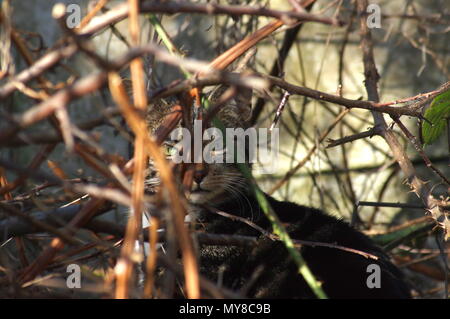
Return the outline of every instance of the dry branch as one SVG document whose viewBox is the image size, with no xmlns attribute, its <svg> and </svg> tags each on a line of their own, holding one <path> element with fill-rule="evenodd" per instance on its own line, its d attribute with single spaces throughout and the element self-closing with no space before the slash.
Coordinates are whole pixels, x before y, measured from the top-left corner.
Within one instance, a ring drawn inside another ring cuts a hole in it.
<svg viewBox="0 0 450 319">
<path fill-rule="evenodd" d="M 426 207 L 427 212 L 433 216 L 439 224 L 446 218 L 440 210 L 437 202 L 433 197 L 428 184 L 420 179 L 413 165 L 391 129 L 389 129 L 381 113 L 372 110 L 375 126 L 379 128 L 381 137 L 382 136 L 390 148 L 393 156 L 395 158 L 404 174 L 411 189 L 422 201 Z M 373 43 L 370 30 L 367 25 L 367 14 L 366 9 L 368 5 L 367 0 L 358 0 L 357 4 L 360 21 L 361 37 L 361 46 L 363 53 L 363 57 L 365 80 L 365 84 L 369 100 L 378 103 L 379 101 L 378 89 L 377 85 L 379 78 L 373 53 Z M 398 119 L 399 115 L 391 114 L 394 118 Z"/>
</svg>

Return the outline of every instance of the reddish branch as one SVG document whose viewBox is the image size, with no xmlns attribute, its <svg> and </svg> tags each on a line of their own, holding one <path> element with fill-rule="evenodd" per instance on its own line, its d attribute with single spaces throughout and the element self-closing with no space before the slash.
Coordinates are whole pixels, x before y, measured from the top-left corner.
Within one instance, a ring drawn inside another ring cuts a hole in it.
<svg viewBox="0 0 450 319">
<path fill-rule="evenodd" d="M 291 24 L 298 21 L 305 22 L 316 22 L 326 24 L 339 26 L 343 24 L 341 21 L 329 17 L 316 15 L 305 12 L 287 11 L 272 10 L 267 8 L 260 7 L 238 6 L 229 6 L 214 4 L 198 4 L 185 1 L 173 2 L 165 2 L 148 1 L 141 3 L 140 12 L 153 12 L 173 14 L 178 13 L 192 13 L 214 15 L 227 15 L 236 16 L 247 15 L 272 17 L 282 20 Z M 93 33 L 110 24 L 116 23 L 122 20 L 128 16 L 129 7 L 126 2 L 115 7 L 100 17 L 95 18 L 79 33 L 86 34 Z"/>
</svg>

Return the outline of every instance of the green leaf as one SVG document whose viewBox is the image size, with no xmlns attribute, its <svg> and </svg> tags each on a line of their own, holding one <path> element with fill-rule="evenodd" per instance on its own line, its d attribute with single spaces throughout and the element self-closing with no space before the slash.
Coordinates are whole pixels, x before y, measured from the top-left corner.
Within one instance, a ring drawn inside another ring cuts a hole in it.
<svg viewBox="0 0 450 319">
<path fill-rule="evenodd" d="M 450 116 L 450 90 L 449 90 L 437 96 L 432 102 L 429 108 L 425 112 L 424 117 L 430 122 L 424 121 L 422 127 L 422 133 L 424 144 L 431 144 L 437 140 L 443 132 L 447 124 L 447 120 Z M 428 123 L 431 122 L 432 124 Z"/>
</svg>

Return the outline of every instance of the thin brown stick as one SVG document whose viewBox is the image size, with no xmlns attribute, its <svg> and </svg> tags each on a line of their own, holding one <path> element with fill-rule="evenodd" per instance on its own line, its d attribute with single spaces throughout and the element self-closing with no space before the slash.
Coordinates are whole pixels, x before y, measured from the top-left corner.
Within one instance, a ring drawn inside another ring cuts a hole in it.
<svg viewBox="0 0 450 319">
<path fill-rule="evenodd" d="M 109 0 L 99 0 L 95 5 L 93 9 L 84 17 L 77 28 L 78 30 L 83 29 L 102 8 L 106 5 Z"/>
<path fill-rule="evenodd" d="M 194 252 L 192 241 L 184 224 L 185 210 L 182 199 L 179 194 L 179 191 L 174 183 L 174 176 L 161 150 L 154 140 L 149 135 L 145 128 L 146 135 L 143 136 L 145 144 L 145 148 L 150 156 L 154 159 L 159 171 L 162 182 L 171 196 L 170 206 L 175 228 L 178 235 L 178 241 L 183 254 L 183 260 L 185 272 L 186 285 L 192 287 L 192 292 L 198 291 L 198 268 L 196 258 Z M 123 110 L 123 114 L 133 131 L 137 132 L 141 129 L 141 125 L 146 125 L 128 101 L 120 76 L 116 73 L 110 73 L 109 78 L 111 93 L 118 104 Z"/>
<path fill-rule="evenodd" d="M 331 18 L 312 14 L 305 12 L 272 10 L 267 8 L 242 6 L 228 6 L 209 3 L 210 4 L 199 4 L 191 3 L 186 1 L 173 3 L 174 2 L 156 2 L 153 1 L 140 3 L 140 12 L 181 13 L 194 13 L 214 15 L 220 15 L 224 14 L 237 16 L 244 15 L 263 16 L 276 18 L 291 24 L 298 21 L 303 22 L 316 22 L 331 25 L 342 26 L 344 22 Z M 124 3 L 117 6 L 93 21 L 81 30 L 80 34 L 89 34 L 98 30 L 110 24 L 118 22 L 127 17 L 129 10 L 129 5 Z"/>
<path fill-rule="evenodd" d="M 270 83 L 286 90 L 291 94 L 295 94 L 304 96 L 323 101 L 329 102 L 347 107 L 348 108 L 357 108 L 364 109 L 376 112 L 380 112 L 398 116 L 404 115 L 421 118 L 422 117 L 421 113 L 414 108 L 407 106 L 399 107 L 381 106 L 374 101 L 354 100 L 347 99 L 339 96 L 304 87 L 294 85 L 276 77 L 259 74 L 263 78 L 267 79 Z"/>
<path fill-rule="evenodd" d="M 133 215 L 128 219 L 127 230 L 121 252 L 121 256 L 116 265 L 116 271 L 117 280 L 115 297 L 121 299 L 128 298 L 129 292 L 129 282 L 133 275 L 133 263 L 131 258 L 141 227 L 143 204 L 145 169 L 147 164 L 147 154 L 145 150 L 145 144 L 146 126 L 142 119 L 137 121 L 138 129 L 134 129 L 135 137 L 134 166 L 132 190 L 132 203 Z M 143 62 L 139 57 L 131 61 L 130 66 L 134 101 L 137 111 L 145 111 L 147 106 L 147 101 L 143 73 Z M 129 0 L 129 30 L 132 44 L 138 47 L 140 34 L 139 17 L 139 6 L 137 0 Z M 124 94 L 118 90 L 116 94 L 116 100 L 118 94 Z"/>
<path fill-rule="evenodd" d="M 150 218 L 150 226 L 148 230 L 148 234 L 150 243 L 149 253 L 147 257 L 146 268 L 146 277 L 144 285 L 144 298 L 151 298 L 153 293 L 154 285 L 154 278 L 157 261 L 157 251 L 158 235 L 157 231 L 159 226 L 159 221 L 155 218 Z"/>
</svg>

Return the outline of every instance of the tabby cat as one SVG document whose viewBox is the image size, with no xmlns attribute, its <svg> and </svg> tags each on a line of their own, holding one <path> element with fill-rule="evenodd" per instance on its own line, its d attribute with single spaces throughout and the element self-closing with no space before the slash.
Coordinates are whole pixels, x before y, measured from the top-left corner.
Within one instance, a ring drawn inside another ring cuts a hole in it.
<svg viewBox="0 0 450 319">
<path fill-rule="evenodd" d="M 280 242 L 269 239 L 258 230 L 242 221 L 219 215 L 217 211 L 226 212 L 249 220 L 266 231 L 271 232 L 271 225 L 250 190 L 247 181 L 235 164 L 208 164 L 207 169 L 195 174 L 192 189 L 188 197 L 191 216 L 197 221 L 198 229 L 208 233 L 253 236 L 259 238 L 256 246 L 222 246 L 200 245 L 198 253 L 201 273 L 208 278 L 249 298 L 315 298 L 314 294 L 302 277 L 284 245 Z M 305 241 L 335 244 L 377 256 L 377 260 L 353 252 L 322 246 L 303 245 L 300 251 L 318 281 L 329 298 L 411 298 L 410 291 L 399 269 L 389 261 L 389 257 L 366 236 L 353 228 L 343 221 L 332 217 L 319 210 L 284 201 L 279 201 L 269 196 L 265 195 L 273 210 L 286 226 L 291 238 Z M 239 128 L 249 128 L 251 91 L 241 91 L 236 98 L 221 109 L 217 116 L 225 127 Z M 170 108 L 162 103 L 152 106 L 148 116 L 150 130 L 155 131 L 168 113 Z M 370 264 L 378 265 L 381 279 L 379 287 L 369 288 L 367 282 L 371 272 Z M 147 179 L 147 184 L 150 189 L 159 183 L 157 172 Z M 169 138 L 166 144 L 169 149 L 173 147 L 174 141 Z M 212 212 L 205 205 L 212 207 L 216 212 Z"/>
</svg>

